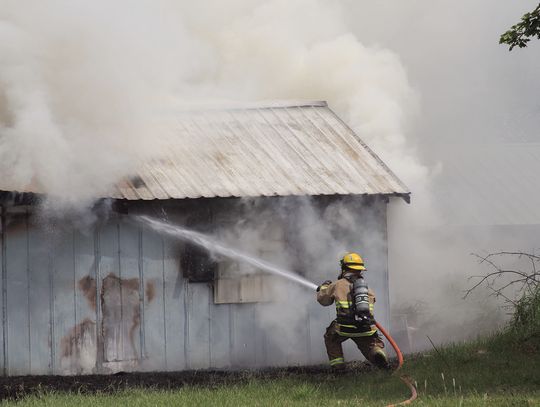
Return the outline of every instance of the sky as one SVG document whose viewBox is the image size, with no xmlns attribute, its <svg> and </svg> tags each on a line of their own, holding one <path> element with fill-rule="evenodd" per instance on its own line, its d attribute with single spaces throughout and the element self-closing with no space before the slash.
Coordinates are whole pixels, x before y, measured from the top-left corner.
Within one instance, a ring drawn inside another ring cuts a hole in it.
<svg viewBox="0 0 540 407">
<path fill-rule="evenodd" d="M 356 34 L 368 44 L 376 44 L 396 52 L 404 65 L 409 80 L 419 99 L 419 108 L 408 129 L 408 141 L 415 143 L 420 160 L 432 170 L 435 199 L 444 212 L 444 223 L 477 224 L 526 224 L 540 222 L 540 215 L 532 209 L 540 200 L 528 181 L 516 186 L 525 175 L 538 171 L 539 167 L 532 167 L 539 157 L 535 154 L 540 140 L 540 82 L 537 77 L 540 70 L 540 41 L 532 40 L 527 48 L 508 51 L 508 46 L 498 44 L 500 34 L 519 21 L 522 14 L 533 9 L 537 5 L 536 1 L 417 1 L 398 4 L 394 2 L 347 2 L 349 23 Z M 523 205 L 527 216 L 505 217 L 505 207 L 517 213 Z M 524 196 L 530 201 L 516 208 L 511 202 Z M 475 208 L 481 207 L 483 213 L 476 213 Z M 472 197 L 474 202 L 466 203 Z"/>
<path fill-rule="evenodd" d="M 537 1 L 486 1 L 462 2 L 440 1 L 413 1 L 396 6 L 395 2 L 347 2 L 352 11 L 347 15 L 356 34 L 368 44 L 378 44 L 396 52 L 402 60 L 411 83 L 421 97 L 421 120 L 417 120 L 415 131 L 422 143 L 489 142 L 504 140 L 515 141 L 526 139 L 534 141 L 534 126 L 538 124 L 540 82 L 536 79 L 540 66 L 540 43 L 532 40 L 528 48 L 509 51 L 507 46 L 498 44 L 499 36 L 518 20 L 524 12 L 532 10 L 536 5 Z M 515 134 L 515 127 L 521 129 L 520 134 Z"/>
</svg>

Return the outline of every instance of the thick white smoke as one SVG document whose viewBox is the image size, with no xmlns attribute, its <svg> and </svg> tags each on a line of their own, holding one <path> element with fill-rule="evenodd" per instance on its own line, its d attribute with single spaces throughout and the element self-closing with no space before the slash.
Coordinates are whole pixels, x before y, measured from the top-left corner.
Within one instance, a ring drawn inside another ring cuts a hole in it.
<svg viewBox="0 0 540 407">
<path fill-rule="evenodd" d="M 195 38 L 187 33 L 179 16 L 171 16 L 156 2 L 117 2 L 53 1 L 47 4 L 37 1 L 26 2 L 2 1 L 0 8 L 0 136 L 0 167 L 3 177 L 3 189 L 23 189 L 28 186 L 69 201 L 82 201 L 98 196 L 120 177 L 131 171 L 141 161 L 160 151 L 160 141 L 167 133 L 157 112 L 168 110 L 198 72 L 199 48 L 194 45 Z"/>
<path fill-rule="evenodd" d="M 182 107 L 211 100 L 326 99 L 403 178 L 416 180 L 425 178 L 425 171 L 410 152 L 403 130 L 409 111 L 414 109 L 416 99 L 397 56 L 385 49 L 364 46 L 349 30 L 339 3 L 316 1 L 205 1 L 197 5 L 187 1 L 80 1 L 24 2 L 3 0 L 0 9 L 0 158 L 4 188 L 21 189 L 31 185 L 49 194 L 80 199 L 96 196 L 146 158 L 160 152 L 161 141 L 171 134 L 168 119 Z"/>
<path fill-rule="evenodd" d="M 381 46 L 367 44 L 355 33 L 359 32 L 343 3 L 323 0 L 242 0 L 226 1 L 121 0 L 114 2 L 73 0 L 29 1 L 0 0 L 0 189 L 19 190 L 32 186 L 65 203 L 86 204 L 147 159 L 159 155 L 166 147 L 168 137 L 176 137 L 171 121 L 181 109 L 207 104 L 296 99 L 327 100 L 332 107 L 413 191 L 413 205 L 396 202 L 390 212 L 391 239 L 390 243 L 393 296 L 401 302 L 420 299 L 432 299 L 442 291 L 452 292 L 448 298 L 459 300 L 460 288 L 452 287 L 453 281 L 439 284 L 441 276 L 455 275 L 462 279 L 461 264 L 469 264 L 463 256 L 447 262 L 452 253 L 444 248 L 459 246 L 459 237 L 449 235 L 436 239 L 437 217 L 431 203 L 430 180 L 435 172 L 422 164 L 415 149 L 416 138 L 410 124 L 418 119 L 419 97 L 410 84 L 404 67 L 397 54 Z M 461 320 L 454 315 L 446 315 L 447 320 Z M 437 168 L 436 159 L 430 158 L 432 168 Z M 185 140 L 191 143 L 204 143 L 204 140 Z M 334 265 L 337 259 L 329 258 L 327 263 Z M 460 255 L 469 254 L 460 247 Z"/>
</svg>

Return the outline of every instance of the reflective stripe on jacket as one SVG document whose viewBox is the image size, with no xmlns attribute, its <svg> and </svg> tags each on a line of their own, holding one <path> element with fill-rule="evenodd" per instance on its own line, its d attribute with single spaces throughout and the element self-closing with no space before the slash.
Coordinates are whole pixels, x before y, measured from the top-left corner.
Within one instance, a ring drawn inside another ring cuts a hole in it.
<svg viewBox="0 0 540 407">
<path fill-rule="evenodd" d="M 336 320 L 337 326 L 337 333 L 341 336 L 351 337 L 370 336 L 377 332 L 376 326 L 360 326 L 354 318 L 352 307 L 351 289 L 352 283 L 344 278 L 342 278 L 333 283 L 321 286 L 316 298 L 320 304 L 324 306 L 328 306 L 335 302 L 337 318 Z M 370 311 L 373 318 L 374 312 L 375 295 L 372 290 L 368 290 L 370 306 Z"/>
</svg>

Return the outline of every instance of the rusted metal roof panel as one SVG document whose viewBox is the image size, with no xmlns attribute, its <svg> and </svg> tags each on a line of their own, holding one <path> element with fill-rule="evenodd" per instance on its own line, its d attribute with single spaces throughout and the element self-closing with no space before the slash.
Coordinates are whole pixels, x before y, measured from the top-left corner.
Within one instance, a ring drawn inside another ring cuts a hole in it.
<svg viewBox="0 0 540 407">
<path fill-rule="evenodd" d="M 216 109 L 184 113 L 177 119 L 178 137 L 172 141 L 167 155 L 146 164 L 134 178 L 137 182 L 126 181 L 119 183 L 112 197 L 131 200 L 174 199 L 211 197 L 359 194 L 388 194 L 405 195 L 409 193 L 406 187 L 348 126 L 323 102 L 293 105 L 275 104 L 269 107 L 254 107 L 227 109 Z"/>
</svg>

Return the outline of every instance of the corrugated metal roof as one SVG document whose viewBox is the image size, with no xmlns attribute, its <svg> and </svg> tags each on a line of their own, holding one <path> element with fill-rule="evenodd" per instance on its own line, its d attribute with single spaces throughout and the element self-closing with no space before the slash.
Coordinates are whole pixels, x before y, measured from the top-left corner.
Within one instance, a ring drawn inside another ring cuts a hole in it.
<svg viewBox="0 0 540 407">
<path fill-rule="evenodd" d="M 178 119 L 178 136 L 171 145 L 167 156 L 146 163 L 137 175 L 118 184 L 112 197 L 131 200 L 172 199 L 213 197 L 355 194 L 388 194 L 405 195 L 409 193 L 406 187 L 374 153 L 370 150 L 354 132 L 329 109 L 325 102 L 315 102 L 292 105 L 274 104 L 268 106 L 240 107 L 199 111 L 182 114 Z"/>
<path fill-rule="evenodd" d="M 138 172 L 116 184 L 107 197 L 131 200 L 182 199 L 187 198 L 307 195 L 359 194 L 374 194 L 397 195 L 408 199 L 409 190 L 396 176 L 338 116 L 323 102 L 271 102 L 263 105 L 206 108 L 178 114 L 175 123 L 177 127 L 177 137 L 173 137 L 167 149 L 167 154 L 145 163 Z M 16 191 L 40 193 L 40 189 L 27 186 Z"/>
</svg>

